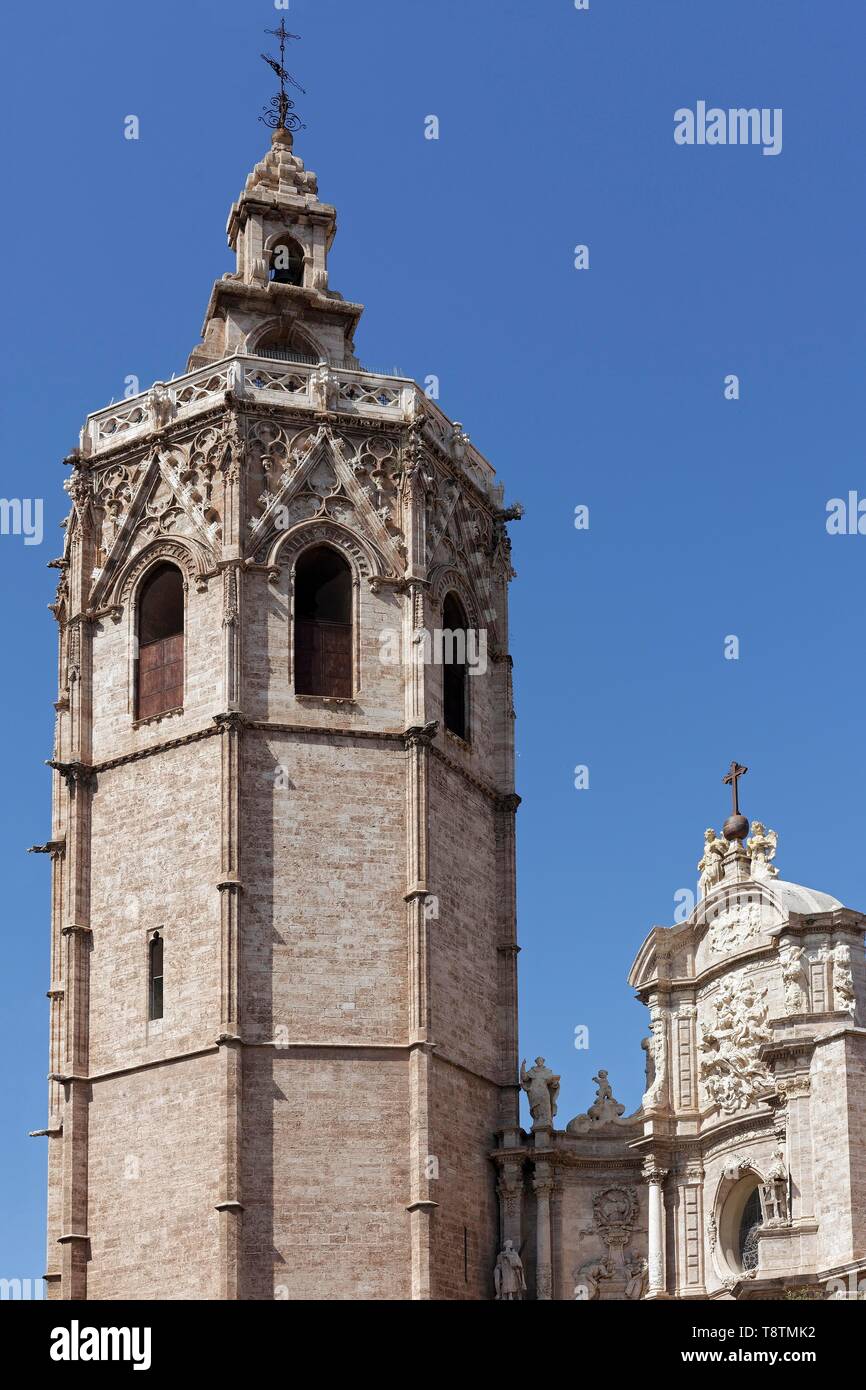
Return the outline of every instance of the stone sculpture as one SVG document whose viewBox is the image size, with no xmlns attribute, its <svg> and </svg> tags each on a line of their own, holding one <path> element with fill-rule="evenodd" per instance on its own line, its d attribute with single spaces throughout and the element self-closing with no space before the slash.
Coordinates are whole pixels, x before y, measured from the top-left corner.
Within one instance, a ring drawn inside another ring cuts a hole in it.
<svg viewBox="0 0 866 1390">
<path fill-rule="evenodd" d="M 703 855 L 697 866 L 700 875 L 699 884 L 700 897 L 704 897 L 721 879 L 723 874 L 723 860 L 728 848 L 727 843 L 724 839 L 718 837 L 714 829 L 708 828 L 704 834 L 704 848 Z"/>
<path fill-rule="evenodd" d="M 761 821 L 754 821 L 752 825 L 752 834 L 745 844 L 750 857 L 752 877 L 778 877 L 778 869 L 769 862 L 775 857 L 778 837 L 774 830 L 767 831 Z"/>
<path fill-rule="evenodd" d="M 557 1112 L 557 1102 L 560 1086 L 560 1077 L 556 1075 L 546 1066 L 544 1057 L 536 1057 L 534 1067 L 528 1070 L 524 1059 L 521 1064 L 520 1079 L 521 1088 L 527 1093 L 533 1123 L 532 1127 L 533 1131 L 540 1128 L 552 1128 L 553 1118 Z"/>
<path fill-rule="evenodd" d="M 525 1275 L 520 1254 L 514 1249 L 512 1240 L 507 1239 L 497 1258 L 494 1271 L 495 1297 L 497 1301 L 516 1301 L 521 1300 L 526 1289 Z"/>
</svg>

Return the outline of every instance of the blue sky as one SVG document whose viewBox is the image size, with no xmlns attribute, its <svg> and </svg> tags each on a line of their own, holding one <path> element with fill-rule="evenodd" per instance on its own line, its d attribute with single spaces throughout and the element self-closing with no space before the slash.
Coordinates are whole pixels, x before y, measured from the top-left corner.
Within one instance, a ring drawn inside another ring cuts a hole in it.
<svg viewBox="0 0 866 1390">
<path fill-rule="evenodd" d="M 357 340 L 362 361 L 441 381 L 441 404 L 488 456 L 527 516 L 514 527 L 512 630 L 517 709 L 522 1053 L 543 1054 L 562 1075 L 561 1122 L 588 1106 L 599 1065 L 630 1110 L 640 1102 L 646 1017 L 624 980 L 648 926 L 672 921 L 676 889 L 694 885 L 704 828 L 728 814 L 722 775 L 733 757 L 749 765 L 742 808 L 778 830 L 780 872 L 864 908 L 863 580 L 866 537 L 827 535 L 827 500 L 866 488 L 863 409 L 864 343 L 862 54 L 866 15 L 840 0 L 596 0 L 582 13 L 568 0 L 290 1 L 287 26 L 303 35 L 291 54 L 307 127 L 296 147 L 341 215 L 330 282 L 367 308 Z M 214 279 L 232 266 L 223 235 L 227 209 L 269 138 L 256 118 L 271 89 L 258 55 L 280 14 L 268 4 L 152 0 L 147 9 L 103 3 L 6 13 L 7 67 L 0 102 L 6 137 L 4 496 L 45 498 L 45 542 L 0 535 L 5 792 L 0 837 L 6 897 L 2 1179 L 0 1275 L 42 1274 L 45 1146 L 25 1133 L 45 1124 L 48 958 L 48 861 L 22 852 L 47 837 L 56 644 L 49 603 L 65 508 L 61 464 L 87 412 L 121 396 L 129 373 L 146 385 L 184 370 Z M 676 146 L 674 111 L 697 104 L 783 108 L 783 152 L 769 159 L 756 147 Z M 140 117 L 141 140 L 123 140 L 126 115 Z M 726 374 L 740 376 L 740 400 L 724 400 Z M 590 246 L 590 269 L 574 270 L 575 245 Z M 589 790 L 574 790 L 575 765 L 590 767 Z M 589 1026 L 590 1050 L 574 1050 L 574 1028 Z M 440 117 L 440 140 L 423 139 L 427 115 Z M 577 504 L 590 506 L 589 530 L 572 525 Z M 726 636 L 739 637 L 739 660 L 724 659 Z"/>
</svg>

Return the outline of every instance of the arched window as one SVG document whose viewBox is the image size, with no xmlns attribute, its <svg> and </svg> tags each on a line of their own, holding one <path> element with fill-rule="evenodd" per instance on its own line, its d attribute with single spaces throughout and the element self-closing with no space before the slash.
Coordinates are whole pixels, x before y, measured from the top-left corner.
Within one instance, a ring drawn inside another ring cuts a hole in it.
<svg viewBox="0 0 866 1390">
<path fill-rule="evenodd" d="M 175 565 L 166 563 L 155 566 L 143 583 L 139 600 L 137 632 L 138 636 L 138 664 L 136 711 L 139 720 L 182 707 L 184 676 L 184 600 L 182 575 Z"/>
<path fill-rule="evenodd" d="M 271 266 L 270 277 L 273 281 L 302 287 L 304 278 L 304 251 L 298 242 L 286 236 L 271 252 Z"/>
<path fill-rule="evenodd" d="M 460 738 L 468 741 L 466 639 L 467 620 L 462 606 L 455 594 L 448 594 L 443 605 L 443 626 L 442 649 L 443 675 L 443 708 L 445 727 Z"/>
<path fill-rule="evenodd" d="M 149 961 L 148 1016 L 151 1021 L 163 1019 L 163 970 L 164 948 L 163 939 L 159 932 L 155 932 L 149 942 Z"/>
<path fill-rule="evenodd" d="M 352 577 L 349 564 L 330 546 L 318 546 L 302 553 L 296 565 L 295 578 L 295 607 L 294 659 L 295 691 L 299 694 L 351 698 L 353 693 L 352 664 Z"/>
<path fill-rule="evenodd" d="M 254 354 L 283 360 L 309 362 L 317 362 L 325 360 L 325 356 L 309 335 L 304 335 L 295 328 L 288 330 L 279 326 L 263 334 L 251 349 Z"/>
<path fill-rule="evenodd" d="M 762 1211 L 759 1190 L 756 1185 L 745 1203 L 740 1222 L 738 1248 L 740 1266 L 743 1271 L 749 1271 L 758 1268 L 758 1233 L 762 1225 Z"/>
</svg>

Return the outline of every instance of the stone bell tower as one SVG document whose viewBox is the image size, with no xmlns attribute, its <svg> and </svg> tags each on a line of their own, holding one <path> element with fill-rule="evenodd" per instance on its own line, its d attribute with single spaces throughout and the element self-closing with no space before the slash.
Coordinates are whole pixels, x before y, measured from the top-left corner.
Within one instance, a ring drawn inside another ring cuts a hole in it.
<svg viewBox="0 0 866 1390">
<path fill-rule="evenodd" d="M 412 381 L 364 370 L 353 339 L 363 309 L 329 288 L 327 259 L 337 222 L 281 126 L 230 212 L 227 231 L 237 268 L 216 282 L 187 374 L 88 416 L 66 485 L 72 501 L 55 608 L 60 640 L 52 831 L 53 893 L 47 1279 L 52 1297 L 75 1299 L 476 1299 L 490 1296 L 499 1229 L 491 1148 L 517 1122 L 514 861 L 513 718 L 507 620 L 510 519 L 489 463 Z"/>
</svg>

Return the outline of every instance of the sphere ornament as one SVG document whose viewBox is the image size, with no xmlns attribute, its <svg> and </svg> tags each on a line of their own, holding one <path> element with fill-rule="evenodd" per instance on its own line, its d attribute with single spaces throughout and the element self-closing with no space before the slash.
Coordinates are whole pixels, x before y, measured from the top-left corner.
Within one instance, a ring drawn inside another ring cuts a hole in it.
<svg viewBox="0 0 866 1390">
<path fill-rule="evenodd" d="M 744 841 L 749 832 L 749 821 L 745 816 L 738 812 L 729 817 L 725 822 L 722 829 L 722 833 L 727 842 Z"/>
</svg>

